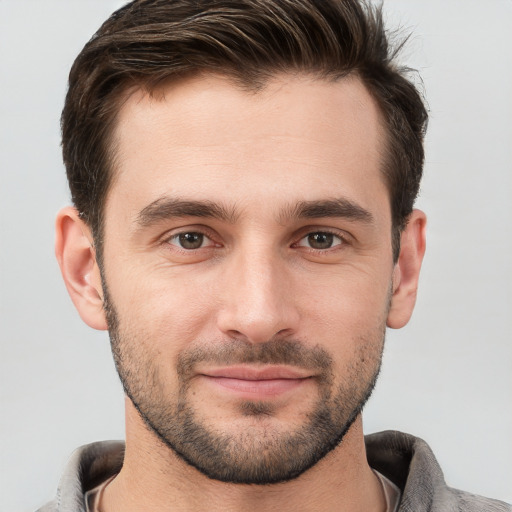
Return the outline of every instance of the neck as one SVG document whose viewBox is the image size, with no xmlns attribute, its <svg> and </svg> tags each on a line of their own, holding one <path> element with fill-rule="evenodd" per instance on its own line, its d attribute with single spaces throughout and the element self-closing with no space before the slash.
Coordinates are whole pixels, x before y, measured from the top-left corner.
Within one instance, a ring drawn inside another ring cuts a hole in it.
<svg viewBox="0 0 512 512">
<path fill-rule="evenodd" d="M 256 510 L 263 512 L 272 511 L 315 511 L 322 512 L 339 511 L 354 512 L 359 511 L 384 512 L 385 506 L 381 486 L 367 462 L 360 415 L 346 434 L 341 444 L 313 467 L 294 480 L 283 483 L 268 485 L 247 485 L 223 483 L 206 477 L 183 461 L 149 431 L 129 401 L 127 405 L 127 427 L 125 461 L 120 473 L 105 490 L 102 501 L 102 511 L 106 512 L 151 510 L 157 512 L 176 510 L 191 512 L 242 512 Z"/>
</svg>

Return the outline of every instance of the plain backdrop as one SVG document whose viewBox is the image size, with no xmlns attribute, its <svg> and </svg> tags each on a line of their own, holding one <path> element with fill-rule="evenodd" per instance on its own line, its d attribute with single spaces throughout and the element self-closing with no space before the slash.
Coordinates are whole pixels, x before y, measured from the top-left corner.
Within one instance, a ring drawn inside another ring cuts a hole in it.
<svg viewBox="0 0 512 512">
<path fill-rule="evenodd" d="M 511 0 L 388 0 L 384 6 L 389 25 L 414 33 L 401 59 L 419 70 L 431 113 L 424 180 L 418 205 L 429 215 L 428 246 L 415 316 L 405 329 L 388 333 L 383 370 L 376 391 L 365 411 L 366 432 L 398 428 L 426 439 L 438 457 L 449 485 L 512 502 L 512 263 L 512 4 Z M 96 440 L 123 438 L 123 395 L 110 356 L 107 333 L 92 331 L 81 322 L 66 293 L 53 253 L 53 222 L 57 210 L 70 202 L 60 152 L 59 120 L 69 69 L 77 53 L 104 19 L 123 3 L 117 0 L 0 0 L 0 125 L 1 171 L 0 200 L 1 344 L 0 511 L 32 511 L 54 496 L 59 476 L 73 448 Z"/>
</svg>

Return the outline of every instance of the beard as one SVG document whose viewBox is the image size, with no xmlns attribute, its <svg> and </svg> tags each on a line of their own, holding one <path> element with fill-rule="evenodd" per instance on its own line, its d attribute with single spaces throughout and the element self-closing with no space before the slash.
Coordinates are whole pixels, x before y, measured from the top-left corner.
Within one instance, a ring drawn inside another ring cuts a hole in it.
<svg viewBox="0 0 512 512">
<path fill-rule="evenodd" d="M 329 353 L 319 345 L 310 347 L 297 340 L 274 338 L 264 343 L 253 344 L 242 338 L 215 344 L 207 343 L 183 351 L 177 355 L 176 372 L 179 385 L 171 393 L 157 363 L 160 354 L 151 352 L 151 342 L 139 329 L 123 329 L 105 285 L 105 306 L 114 361 L 125 392 L 132 402 L 149 430 L 181 459 L 209 478 L 228 483 L 265 485 L 288 481 L 299 476 L 317 463 L 339 444 L 358 416 L 372 393 L 380 370 L 386 324 L 379 325 L 371 334 L 355 340 L 356 354 L 336 384 L 333 360 Z M 237 405 L 240 418 L 250 417 L 252 424 L 231 432 L 223 431 L 202 417 L 193 404 L 191 386 L 197 366 L 204 363 L 225 365 L 246 364 L 283 364 L 313 371 L 318 394 L 308 411 L 293 428 L 280 429 L 272 420 L 276 414 L 276 406 L 273 402 L 250 400 L 240 401 Z"/>
</svg>

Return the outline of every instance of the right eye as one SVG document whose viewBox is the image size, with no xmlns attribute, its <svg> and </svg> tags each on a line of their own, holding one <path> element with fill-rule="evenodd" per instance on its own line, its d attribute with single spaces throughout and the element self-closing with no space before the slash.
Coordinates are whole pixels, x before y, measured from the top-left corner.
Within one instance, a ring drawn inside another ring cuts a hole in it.
<svg viewBox="0 0 512 512">
<path fill-rule="evenodd" d="M 182 249 L 187 250 L 194 250 L 215 245 L 214 244 L 213 241 L 209 239 L 206 235 L 200 232 L 190 231 L 175 234 L 168 239 L 168 243 L 176 246 Z"/>
</svg>

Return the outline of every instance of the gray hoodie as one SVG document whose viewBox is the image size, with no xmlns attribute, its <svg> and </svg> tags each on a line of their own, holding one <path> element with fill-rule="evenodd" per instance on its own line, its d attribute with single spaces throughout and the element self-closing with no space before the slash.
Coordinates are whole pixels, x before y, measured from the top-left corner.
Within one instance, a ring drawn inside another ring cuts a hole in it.
<svg viewBox="0 0 512 512">
<path fill-rule="evenodd" d="M 447 486 L 438 463 L 428 445 L 422 440 L 407 434 L 394 431 L 387 431 L 370 435 L 365 437 L 368 461 L 371 467 L 386 476 L 400 488 L 402 495 L 398 512 L 512 512 L 512 506 L 500 501 L 490 499 L 454 489 Z M 51 502 L 41 508 L 36 512 L 86 512 L 84 494 L 111 476 L 119 472 L 122 466 L 124 453 L 124 443 L 120 441 L 107 441 L 95 443 L 78 448 L 73 454 L 61 479 L 56 498 Z"/>
</svg>

